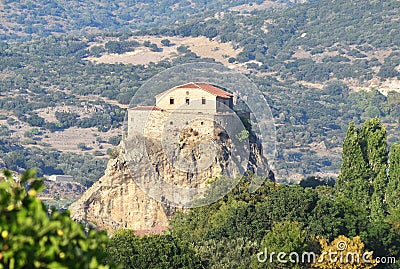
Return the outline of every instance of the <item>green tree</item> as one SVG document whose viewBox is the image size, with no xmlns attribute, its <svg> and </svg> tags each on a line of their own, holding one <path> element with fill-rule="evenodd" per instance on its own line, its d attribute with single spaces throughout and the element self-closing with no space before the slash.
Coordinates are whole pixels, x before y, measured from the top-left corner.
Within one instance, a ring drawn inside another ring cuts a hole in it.
<svg viewBox="0 0 400 269">
<path fill-rule="evenodd" d="M 385 197 L 385 191 L 387 183 L 387 177 L 386 173 L 388 160 L 386 130 L 378 118 L 374 118 L 366 121 L 363 125 L 360 131 L 361 146 L 370 168 L 372 193 L 371 196 L 371 202 L 370 206 L 372 219 L 377 220 L 382 219 L 385 215 L 386 212 L 384 203 Z"/>
<path fill-rule="evenodd" d="M 310 176 L 305 178 L 300 181 L 299 185 L 304 188 L 312 188 L 314 189 L 318 187 L 319 186 L 328 186 L 333 187 L 335 183 L 335 182 L 334 178 L 323 178 L 315 176 Z"/>
<path fill-rule="evenodd" d="M 362 147 L 363 153 L 368 161 L 369 162 L 369 166 L 374 174 L 373 177 L 377 175 L 382 167 L 387 165 L 387 150 L 386 129 L 383 125 L 378 118 L 373 118 L 365 121 L 360 131 L 360 143 Z"/>
<path fill-rule="evenodd" d="M 207 263 L 207 268 L 213 269 L 228 268 L 248 268 L 251 264 L 253 255 L 257 254 L 258 247 L 257 243 L 241 237 L 236 238 L 223 238 L 217 240 L 213 239 L 202 242 L 196 244 L 195 248 L 201 259 Z"/>
<path fill-rule="evenodd" d="M 171 46 L 171 41 L 168 39 L 163 39 L 162 41 L 161 39 L 161 44 L 164 46 L 168 47 Z"/>
<path fill-rule="evenodd" d="M 387 176 L 388 160 L 386 130 L 378 118 L 366 120 L 361 129 L 357 129 L 355 125 L 351 123 L 347 132 L 343 147 L 342 164 L 339 177 L 336 185 L 339 196 L 346 197 L 357 201 L 366 208 L 370 210 L 371 216 L 373 220 L 380 220 L 384 218 L 386 214 L 385 203 L 385 193 L 388 180 Z"/>
<path fill-rule="evenodd" d="M 343 145 L 342 162 L 338 179 L 335 186 L 338 196 L 353 199 L 366 208 L 368 207 L 370 199 L 369 181 L 370 175 L 370 171 L 368 163 L 365 159 L 360 144 L 359 132 L 354 123 L 350 123 Z"/>
<path fill-rule="evenodd" d="M 40 127 L 44 126 L 45 122 L 45 119 L 35 114 L 31 115 L 27 120 L 27 123 L 32 126 L 35 126 Z"/>
<path fill-rule="evenodd" d="M 34 170 L 27 170 L 19 180 L 15 180 L 9 171 L 4 171 L 4 178 L 0 183 L 0 229 L 1 233 L 0 248 L 0 268 L 109 268 L 112 266 L 100 265 L 105 256 L 104 250 L 108 239 L 107 235 L 93 230 L 86 236 L 81 225 L 71 220 L 68 213 L 48 212 L 43 204 L 36 196 L 44 187 L 42 181 L 36 178 Z"/>
<path fill-rule="evenodd" d="M 123 48 L 120 42 L 114 41 L 109 41 L 105 44 L 105 48 L 108 52 L 113 53 L 115 53 L 119 54 L 124 52 Z"/>
<path fill-rule="evenodd" d="M 327 238 L 328 240 L 332 240 L 340 234 L 344 234 L 352 236 L 355 236 L 367 229 L 368 215 L 367 210 L 351 200 L 347 198 L 337 198 L 333 200 L 331 196 L 321 195 L 315 207 L 309 217 L 306 226 L 308 232 Z"/>
<path fill-rule="evenodd" d="M 120 143 L 121 139 L 121 137 L 119 136 L 113 136 L 108 139 L 108 143 L 109 143 L 114 146 L 116 146 Z"/>
<path fill-rule="evenodd" d="M 340 81 L 334 80 L 336 81 L 332 81 L 328 82 L 326 86 L 324 86 L 323 91 L 325 93 L 332 96 L 345 97 L 347 97 L 349 93 L 350 90 L 348 86 L 342 82 Z"/>
<path fill-rule="evenodd" d="M 392 213 L 400 208 L 400 144 L 396 143 L 391 146 L 389 156 L 389 179 L 386 191 L 386 201 L 388 208 L 389 213 Z"/>
<path fill-rule="evenodd" d="M 177 50 L 179 53 L 188 53 L 190 50 L 189 51 L 188 46 L 182 45 L 178 47 Z"/>
<path fill-rule="evenodd" d="M 115 233 L 107 247 L 107 251 L 110 255 L 111 261 L 122 265 L 125 268 L 167 268 L 203 268 L 202 263 L 189 244 L 174 237 L 168 234 L 160 235 L 151 235 L 142 237 L 136 236 L 132 230 L 121 230 Z"/>
<path fill-rule="evenodd" d="M 309 237 L 306 231 L 302 229 L 301 223 L 286 221 L 288 222 L 279 222 L 274 225 L 271 230 L 267 232 L 262 241 L 260 251 L 253 260 L 251 268 L 284 268 L 300 268 L 301 254 L 308 250 Z M 286 253 L 285 257 L 280 258 L 286 262 L 283 263 L 278 260 L 277 254 L 281 252 Z M 294 256 L 289 256 L 292 252 L 299 253 L 299 260 Z"/>
</svg>

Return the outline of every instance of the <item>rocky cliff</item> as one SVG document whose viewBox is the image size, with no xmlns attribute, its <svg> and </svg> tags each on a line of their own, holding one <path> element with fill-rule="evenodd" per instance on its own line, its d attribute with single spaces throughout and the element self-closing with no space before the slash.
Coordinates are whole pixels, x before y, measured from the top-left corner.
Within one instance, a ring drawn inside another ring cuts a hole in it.
<svg viewBox="0 0 400 269">
<path fill-rule="evenodd" d="M 70 206 L 71 217 L 75 220 L 80 221 L 88 220 L 92 224 L 100 229 L 115 230 L 123 228 L 132 229 L 137 231 L 150 230 L 156 227 L 164 227 L 168 226 L 168 215 L 166 210 L 161 203 L 159 203 L 151 198 L 139 188 L 135 182 L 133 181 L 128 168 L 124 160 L 122 147 L 118 146 L 119 153 L 117 157 L 109 160 L 104 175 L 85 192 L 82 197 Z"/>
<path fill-rule="evenodd" d="M 233 163 L 229 159 L 235 159 L 232 153 L 234 151 L 231 139 L 222 130 L 216 130 L 214 134 L 214 154 L 209 155 L 212 159 L 211 165 L 200 156 L 205 154 L 203 145 L 207 139 L 192 129 L 182 131 L 174 150 L 169 151 L 164 149 L 160 139 L 136 136 L 127 141 L 128 146 L 119 145 L 117 157 L 109 160 L 104 176 L 97 181 L 93 186 L 86 191 L 80 199 L 71 205 L 70 209 L 72 218 L 79 221 L 87 220 L 92 224 L 101 229 L 114 230 L 122 228 L 133 229 L 138 233 L 159 232 L 168 227 L 170 218 L 176 211 L 178 207 L 172 207 L 168 197 L 163 196 L 161 200 L 151 198 L 148 191 L 143 192 L 143 186 L 139 187 L 138 182 L 147 182 L 149 186 L 163 180 L 173 185 L 185 186 L 194 188 L 207 185 L 209 181 L 230 170 L 232 177 L 240 174 L 240 167 L 229 167 Z M 250 138 L 248 148 L 250 154 L 246 171 L 256 172 L 257 169 L 265 170 L 267 162 L 261 155 L 261 149 L 254 136 Z M 178 163 L 188 159 L 196 173 L 185 171 Z M 208 167 L 207 169 L 201 169 L 205 162 Z M 147 161 L 143 160 L 147 157 Z"/>
</svg>

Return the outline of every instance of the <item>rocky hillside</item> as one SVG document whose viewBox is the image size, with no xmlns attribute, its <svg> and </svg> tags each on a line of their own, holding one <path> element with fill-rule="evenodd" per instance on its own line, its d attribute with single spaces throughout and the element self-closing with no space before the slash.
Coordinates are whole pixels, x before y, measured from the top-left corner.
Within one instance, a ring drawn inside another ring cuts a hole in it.
<svg viewBox="0 0 400 269">
<path fill-rule="evenodd" d="M 168 218 L 166 210 L 161 204 L 150 198 L 142 191 L 132 179 L 123 157 L 122 150 L 119 146 L 120 153 L 117 158 L 109 160 L 108 164 L 103 177 L 93 184 L 93 186 L 86 191 L 79 200 L 72 204 L 70 208 L 72 218 L 81 222 L 86 219 L 100 229 L 109 229 L 114 230 L 124 228 L 139 230 L 147 230 L 153 227 L 162 227 L 168 225 Z"/>
<path fill-rule="evenodd" d="M 84 192 L 85 190 L 85 186 L 77 182 L 55 182 L 47 180 L 43 183 L 45 183 L 45 188 L 41 194 L 40 193 L 40 197 L 45 198 L 52 198 L 57 197 L 60 199 L 66 199 L 75 200 L 79 198 Z"/>
<path fill-rule="evenodd" d="M 218 132 L 215 140 L 216 148 L 212 164 L 206 169 L 201 169 L 195 174 L 182 171 L 179 167 L 175 167 L 164 151 L 160 139 L 153 138 L 147 138 L 145 143 L 140 143 L 145 139 L 139 135 L 131 137 L 126 143 L 133 143 L 133 146 L 126 145 L 118 147 L 118 157 L 110 159 L 103 177 L 84 193 L 80 199 L 71 205 L 70 209 L 72 218 L 78 221 L 82 221 L 86 219 L 100 229 L 115 230 L 122 228 L 132 229 L 139 233 L 159 232 L 168 227 L 170 219 L 178 208 L 171 206 L 175 203 L 169 201 L 170 197 L 164 197 L 160 202 L 152 198 L 139 187 L 137 182 L 145 182 L 148 186 L 152 186 L 163 180 L 176 185 L 183 186 L 197 187 L 203 185 L 225 173 L 228 169 L 233 172 L 232 176 L 239 176 L 238 167 L 232 169 L 227 166 L 231 159 L 230 152 L 233 152 L 231 139 L 223 133 Z M 178 158 L 191 158 L 196 170 L 201 164 L 201 157 L 198 153 L 197 143 L 199 139 L 194 132 L 185 133 L 185 140 L 174 153 Z M 253 136 L 249 144 L 250 154 L 248 161 L 248 170 L 267 168 L 267 160 L 260 155 L 261 149 Z M 126 161 L 125 149 L 129 147 L 128 157 L 129 161 Z M 150 163 L 146 162 L 144 156 L 147 151 Z M 142 144 L 147 148 L 141 148 Z M 156 172 L 152 173 L 152 167 Z M 153 192 L 151 197 L 155 197 Z"/>
</svg>

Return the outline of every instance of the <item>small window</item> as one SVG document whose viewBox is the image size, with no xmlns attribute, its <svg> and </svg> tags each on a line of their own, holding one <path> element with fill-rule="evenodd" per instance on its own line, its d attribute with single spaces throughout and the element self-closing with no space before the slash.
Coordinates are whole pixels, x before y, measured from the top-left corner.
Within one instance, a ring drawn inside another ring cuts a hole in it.
<svg viewBox="0 0 400 269">
<path fill-rule="evenodd" d="M 174 98 L 171 97 L 170 100 L 170 105 L 173 105 L 174 103 Z"/>
<path fill-rule="evenodd" d="M 189 105 L 190 103 L 190 102 L 189 98 L 186 98 L 186 104 Z"/>
<path fill-rule="evenodd" d="M 201 125 L 204 125 L 204 122 L 201 122 Z"/>
<path fill-rule="evenodd" d="M 202 105 L 205 105 L 206 104 L 206 100 L 203 96 L 202 101 Z"/>
<path fill-rule="evenodd" d="M 189 95 L 189 91 L 186 91 L 186 95 Z"/>
<path fill-rule="evenodd" d="M 173 125 L 173 121 L 170 121 L 170 125 Z"/>
</svg>

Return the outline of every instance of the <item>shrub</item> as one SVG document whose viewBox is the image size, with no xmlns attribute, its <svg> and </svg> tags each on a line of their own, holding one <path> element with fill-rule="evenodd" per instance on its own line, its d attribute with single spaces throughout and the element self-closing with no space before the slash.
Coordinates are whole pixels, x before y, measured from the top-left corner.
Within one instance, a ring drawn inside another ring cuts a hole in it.
<svg viewBox="0 0 400 269">
<path fill-rule="evenodd" d="M 36 196 L 44 187 L 42 181 L 36 178 L 36 172 L 28 169 L 19 180 L 15 180 L 9 171 L 4 171 L 4 178 L 0 183 L 0 235 L 2 239 L 0 243 L 0 268 L 111 268 L 111 266 L 101 265 L 101 261 L 105 258 L 104 250 L 108 240 L 107 234 L 91 230 L 86 237 L 82 226 L 70 219 L 68 212 L 63 213 L 46 211 L 46 207 Z"/>
</svg>

